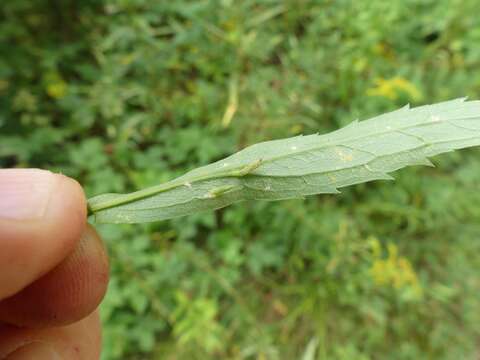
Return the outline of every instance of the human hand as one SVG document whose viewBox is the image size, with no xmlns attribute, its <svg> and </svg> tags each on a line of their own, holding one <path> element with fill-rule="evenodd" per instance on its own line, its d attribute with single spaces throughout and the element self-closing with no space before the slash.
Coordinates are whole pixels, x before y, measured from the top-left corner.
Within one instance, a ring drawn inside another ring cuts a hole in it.
<svg viewBox="0 0 480 360">
<path fill-rule="evenodd" d="M 95 310 L 105 294 L 108 280 L 108 261 L 102 242 L 93 228 L 86 224 L 86 201 L 82 190 L 77 182 L 67 177 L 42 170 L 32 169 L 0 169 L 0 359 L 16 360 L 21 359 L 50 360 L 55 359 L 94 360 L 100 357 L 101 329 L 98 314 Z"/>
</svg>

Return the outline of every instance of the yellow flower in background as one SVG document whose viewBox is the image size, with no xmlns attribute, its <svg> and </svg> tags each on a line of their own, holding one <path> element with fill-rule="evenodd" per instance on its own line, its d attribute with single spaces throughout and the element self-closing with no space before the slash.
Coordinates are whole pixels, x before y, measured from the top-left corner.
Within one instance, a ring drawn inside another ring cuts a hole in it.
<svg viewBox="0 0 480 360">
<path fill-rule="evenodd" d="M 391 100 L 396 100 L 402 93 L 408 95 L 411 99 L 416 101 L 421 100 L 422 94 L 414 84 L 407 80 L 401 77 L 396 76 L 390 79 L 378 78 L 374 80 L 375 86 L 367 90 L 367 96 L 378 96 L 387 98 Z"/>
<path fill-rule="evenodd" d="M 422 289 L 419 283 L 417 275 L 408 259 L 398 255 L 398 249 L 396 245 L 392 244 L 387 245 L 387 258 L 382 258 L 379 249 L 382 247 L 377 239 L 370 240 L 370 245 L 372 249 L 374 259 L 369 272 L 375 284 L 381 287 L 391 287 L 400 290 L 409 290 L 418 297 L 422 295 Z"/>
<path fill-rule="evenodd" d="M 45 83 L 45 90 L 47 94 L 51 97 L 55 99 L 59 99 L 64 97 L 67 93 L 68 86 L 59 73 L 55 72 L 50 72 L 45 75 L 44 81 Z"/>
<path fill-rule="evenodd" d="M 67 89 L 67 85 L 65 82 L 61 81 L 61 82 L 52 83 L 47 85 L 46 90 L 48 95 L 53 98 L 58 99 L 62 98 L 66 95 Z"/>
</svg>

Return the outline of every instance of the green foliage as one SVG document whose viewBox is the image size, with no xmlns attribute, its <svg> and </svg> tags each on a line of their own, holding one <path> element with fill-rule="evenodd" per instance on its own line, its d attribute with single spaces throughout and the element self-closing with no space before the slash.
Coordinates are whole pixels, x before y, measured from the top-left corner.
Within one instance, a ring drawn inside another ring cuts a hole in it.
<svg viewBox="0 0 480 360">
<path fill-rule="evenodd" d="M 360 117 L 365 118 L 408 104 L 418 105 L 464 96 L 480 99 L 480 23 L 477 0 L 404 1 L 230 0 L 179 1 L 141 0 L 17 0 L 2 2 L 0 12 L 0 166 L 35 166 L 63 172 L 80 180 L 89 196 L 107 192 L 128 192 L 167 181 L 192 168 L 219 160 L 253 143 L 306 133 L 329 132 Z M 99 225 L 112 257 L 112 281 L 101 313 L 105 324 L 103 359 L 342 359 L 475 359 L 480 341 L 480 241 L 480 202 L 478 149 L 442 156 L 437 169 L 415 167 L 398 172 L 396 184 L 377 182 L 347 188 L 340 194 L 274 203 L 261 202 L 238 204 L 215 213 L 204 213 L 154 224 L 127 226 Z"/>
</svg>

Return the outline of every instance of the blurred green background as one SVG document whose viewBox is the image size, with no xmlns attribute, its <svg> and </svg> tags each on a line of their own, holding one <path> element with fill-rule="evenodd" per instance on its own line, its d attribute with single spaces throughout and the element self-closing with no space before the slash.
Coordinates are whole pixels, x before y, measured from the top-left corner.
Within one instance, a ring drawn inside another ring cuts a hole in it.
<svg viewBox="0 0 480 360">
<path fill-rule="evenodd" d="M 480 99 L 480 0 L 335 1 L 281 0 L 3 0 L 0 6 L 0 167 L 39 167 L 60 171 L 81 181 L 88 196 L 105 192 L 125 192 L 163 182 L 194 167 L 213 162 L 254 142 L 336 129 L 357 118 L 363 119 L 410 103 L 416 105 L 465 96 Z M 341 194 L 272 203 L 243 203 L 218 211 L 153 224 L 97 227 L 108 245 L 112 264 L 112 280 L 101 312 L 105 326 L 103 359 L 201 359 L 302 359 L 478 359 L 480 355 L 480 151 L 475 149 L 448 154 L 435 159 L 438 168 L 409 168 L 396 173 L 397 182 L 374 182 L 344 189 Z"/>
</svg>

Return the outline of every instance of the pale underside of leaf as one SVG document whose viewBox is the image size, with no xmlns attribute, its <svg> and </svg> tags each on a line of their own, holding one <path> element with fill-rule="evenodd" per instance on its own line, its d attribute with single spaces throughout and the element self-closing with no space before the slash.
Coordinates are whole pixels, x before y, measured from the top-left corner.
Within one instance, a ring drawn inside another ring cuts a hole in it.
<svg viewBox="0 0 480 360">
<path fill-rule="evenodd" d="M 406 106 L 398 110 L 360 122 L 356 121 L 343 128 L 329 134 L 301 136 L 259 143 L 246 148 L 220 161 L 195 169 L 176 179 L 161 185 L 128 194 L 104 194 L 88 199 L 89 209 L 97 223 L 137 223 L 163 220 L 224 207 L 235 202 L 246 200 L 277 200 L 302 197 L 315 194 L 338 193 L 338 189 L 350 185 L 376 180 L 391 180 L 389 173 L 404 167 L 414 165 L 432 165 L 428 157 L 458 149 L 480 145 L 480 101 L 466 101 L 462 98 L 455 100 L 413 108 Z"/>
</svg>

